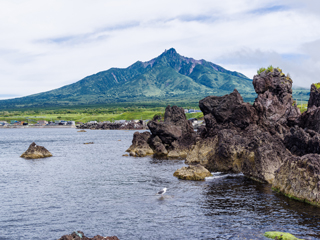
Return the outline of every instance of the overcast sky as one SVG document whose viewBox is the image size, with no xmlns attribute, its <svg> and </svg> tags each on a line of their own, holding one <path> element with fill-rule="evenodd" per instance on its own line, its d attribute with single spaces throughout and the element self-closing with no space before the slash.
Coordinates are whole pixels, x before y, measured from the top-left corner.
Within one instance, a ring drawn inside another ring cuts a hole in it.
<svg viewBox="0 0 320 240">
<path fill-rule="evenodd" d="M 75 82 L 89 75 L 114 67 L 125 68 L 138 60 L 147 61 L 159 55 L 166 49 L 173 47 L 183 56 L 210 61 L 230 70 L 240 72 L 252 79 L 258 68 L 271 65 L 282 68 L 285 73 L 290 73 L 294 85 L 309 88 L 311 83 L 319 82 L 320 60 L 320 1 L 310 0 L 222 0 L 118 0 L 0 0 L 0 98 L 23 96 L 50 90 Z"/>
</svg>

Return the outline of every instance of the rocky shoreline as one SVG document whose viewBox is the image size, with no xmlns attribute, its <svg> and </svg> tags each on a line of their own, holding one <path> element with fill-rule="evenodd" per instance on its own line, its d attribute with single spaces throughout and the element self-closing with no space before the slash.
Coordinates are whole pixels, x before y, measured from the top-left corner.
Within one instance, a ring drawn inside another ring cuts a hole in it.
<svg viewBox="0 0 320 240">
<path fill-rule="evenodd" d="M 88 123 L 82 124 L 79 126 L 77 126 L 78 129 L 82 129 L 101 130 L 145 130 L 147 129 L 146 126 L 142 120 L 141 120 L 137 122 L 132 121 L 121 123 L 111 123 L 107 122 L 95 123 Z"/>
<path fill-rule="evenodd" d="M 200 100 L 199 106 L 204 115 L 206 125 L 195 132 L 186 117 L 182 108 L 168 106 L 163 120 L 156 117 L 148 123 L 151 134 L 147 132 L 134 134 L 132 144 L 128 150 L 131 156 L 142 157 L 148 155 L 186 159 L 186 163 L 190 165 L 200 164 L 211 172 L 230 172 L 237 173 L 241 172 L 247 177 L 260 182 L 272 184 L 273 189 L 289 197 L 315 205 L 320 207 L 320 91 L 313 83 L 311 90 L 307 111 L 301 114 L 292 97 L 292 79 L 284 74 L 278 69 L 264 71 L 253 77 L 253 86 L 258 95 L 253 104 L 245 103 L 236 89 L 231 93 L 222 97 L 210 96 Z"/>
</svg>

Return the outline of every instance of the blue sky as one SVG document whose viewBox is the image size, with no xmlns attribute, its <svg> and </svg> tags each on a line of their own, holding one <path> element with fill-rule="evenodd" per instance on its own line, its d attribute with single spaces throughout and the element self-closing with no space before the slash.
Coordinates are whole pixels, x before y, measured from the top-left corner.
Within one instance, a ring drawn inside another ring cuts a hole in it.
<svg viewBox="0 0 320 240">
<path fill-rule="evenodd" d="M 0 98 L 4 98 L 29 95 L 57 88 L 77 81 L 89 75 L 114 67 L 126 68 L 138 60 L 147 61 L 159 55 L 166 49 L 173 47 L 183 56 L 210 61 L 230 70 L 239 71 L 252 79 L 258 68 L 271 65 L 282 68 L 285 73 L 289 73 L 293 79 L 294 85 L 309 88 L 311 83 L 318 81 L 318 70 L 320 66 L 320 3 L 309 0 L 285 0 L 281 1 L 263 0 L 226 0 L 222 1 L 210 0 L 160 0 L 145 1 L 139 0 L 97 0 L 93 1 L 73 0 L 64 1 L 60 0 L 13 0 L 0 2 Z"/>
</svg>

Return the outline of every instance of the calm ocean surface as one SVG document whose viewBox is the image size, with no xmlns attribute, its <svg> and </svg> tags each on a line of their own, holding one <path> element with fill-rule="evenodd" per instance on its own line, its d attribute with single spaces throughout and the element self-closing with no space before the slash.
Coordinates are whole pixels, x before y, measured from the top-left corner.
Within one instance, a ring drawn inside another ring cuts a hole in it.
<svg viewBox="0 0 320 240">
<path fill-rule="evenodd" d="M 320 239 L 320 209 L 312 206 L 289 199 L 273 192 L 269 185 L 255 182 L 239 174 L 234 175 L 217 173 L 212 177 L 202 182 L 183 181 L 173 177 L 174 171 L 184 165 L 183 160 L 161 160 L 150 157 L 143 158 L 123 157 L 125 151 L 130 145 L 134 131 L 109 131 L 89 130 L 85 133 L 78 133 L 76 129 L 0 129 L 0 239 L 56 239 L 80 229 L 89 237 L 96 235 L 110 236 L 117 235 L 121 240 L 130 239 L 268 239 L 261 235 L 266 231 L 285 231 L 305 239 Z M 54 156 L 50 158 L 35 160 L 26 160 L 19 157 L 33 141 L 49 150 Z M 155 193 L 165 187 L 169 188 L 163 199 Z M 84 145 L 85 142 L 95 142 L 90 145 Z"/>
</svg>

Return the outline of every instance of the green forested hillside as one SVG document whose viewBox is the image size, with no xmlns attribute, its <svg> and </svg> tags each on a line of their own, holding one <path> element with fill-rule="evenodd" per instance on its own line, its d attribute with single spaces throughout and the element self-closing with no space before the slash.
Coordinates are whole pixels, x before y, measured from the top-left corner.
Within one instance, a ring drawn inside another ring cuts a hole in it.
<svg viewBox="0 0 320 240">
<path fill-rule="evenodd" d="M 107 103 L 125 103 L 174 101 L 197 101 L 209 95 L 216 95 L 220 96 L 231 92 L 236 88 L 246 101 L 253 101 L 256 95 L 252 85 L 252 80 L 240 73 L 226 70 L 222 67 L 204 60 L 197 60 L 181 56 L 172 48 L 163 53 L 159 56 L 147 62 L 143 62 L 139 61 L 124 69 L 116 68 L 112 68 L 87 77 L 75 83 L 50 91 L 19 98 L 0 101 L 0 109 L 35 107 L 47 107 L 102 104 Z"/>
</svg>

